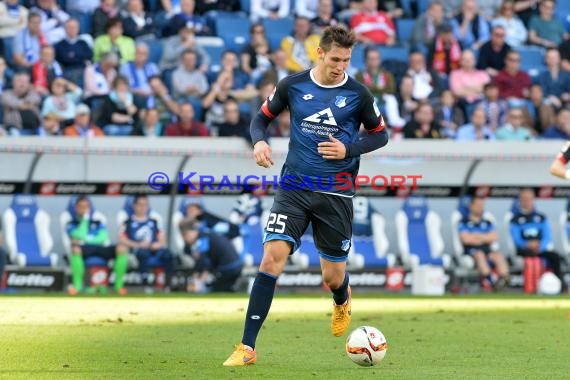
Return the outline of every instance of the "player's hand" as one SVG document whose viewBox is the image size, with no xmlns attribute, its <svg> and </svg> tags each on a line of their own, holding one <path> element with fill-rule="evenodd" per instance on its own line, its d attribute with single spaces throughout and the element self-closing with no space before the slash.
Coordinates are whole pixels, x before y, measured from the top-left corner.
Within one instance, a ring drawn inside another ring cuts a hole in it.
<svg viewBox="0 0 570 380">
<path fill-rule="evenodd" d="M 253 154 L 257 165 L 268 168 L 274 165 L 274 161 L 272 159 L 272 151 L 270 146 L 264 141 L 258 141 L 255 145 Z"/>
<path fill-rule="evenodd" d="M 329 141 L 322 142 L 318 144 L 318 153 L 321 154 L 324 159 L 336 160 L 340 160 L 346 158 L 346 148 L 344 144 L 339 140 L 335 138 L 329 134 Z"/>
</svg>

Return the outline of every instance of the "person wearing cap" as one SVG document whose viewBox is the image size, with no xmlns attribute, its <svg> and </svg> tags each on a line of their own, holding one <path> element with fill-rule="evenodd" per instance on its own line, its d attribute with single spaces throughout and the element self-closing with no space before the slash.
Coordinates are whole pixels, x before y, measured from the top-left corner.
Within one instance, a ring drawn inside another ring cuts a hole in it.
<svg viewBox="0 0 570 380">
<path fill-rule="evenodd" d="M 62 135 L 61 125 L 61 121 L 60 117 L 56 112 L 50 112 L 42 116 L 42 123 L 39 128 L 37 132 L 38 136 L 58 136 Z"/>
<path fill-rule="evenodd" d="M 91 112 L 88 106 L 84 104 L 81 104 L 76 107 L 76 113 L 75 120 L 74 124 L 70 126 L 65 128 L 63 134 L 68 137 L 100 137 L 105 136 L 102 130 L 98 127 L 92 124 L 90 118 Z"/>
</svg>

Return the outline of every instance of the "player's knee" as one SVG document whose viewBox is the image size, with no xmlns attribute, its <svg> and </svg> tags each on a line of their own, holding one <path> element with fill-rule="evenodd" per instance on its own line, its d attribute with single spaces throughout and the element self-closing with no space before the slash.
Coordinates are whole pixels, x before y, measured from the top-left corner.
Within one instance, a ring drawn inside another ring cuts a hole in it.
<svg viewBox="0 0 570 380">
<path fill-rule="evenodd" d="M 283 241 L 270 241 L 265 244 L 264 255 L 260 266 L 260 270 L 264 272 L 276 275 L 279 275 L 282 271 L 285 265 L 291 249 L 290 243 Z"/>
</svg>

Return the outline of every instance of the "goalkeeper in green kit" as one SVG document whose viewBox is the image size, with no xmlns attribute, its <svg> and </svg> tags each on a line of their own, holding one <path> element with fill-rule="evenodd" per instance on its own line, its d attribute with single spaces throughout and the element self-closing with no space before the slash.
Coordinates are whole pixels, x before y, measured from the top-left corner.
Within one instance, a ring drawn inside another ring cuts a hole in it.
<svg viewBox="0 0 570 380">
<path fill-rule="evenodd" d="M 128 249 L 124 246 L 120 244 L 113 246 L 108 244 L 109 239 L 106 227 L 102 221 L 92 217 L 90 202 L 88 198 L 79 196 L 75 203 L 75 212 L 72 219 L 67 225 L 67 231 L 68 235 L 71 240 L 71 256 L 70 261 L 72 276 L 72 285 L 69 286 L 68 291 L 70 295 L 75 295 L 83 291 L 84 285 L 85 261 L 89 264 L 96 265 L 103 263 L 104 266 L 111 259 L 115 259 L 114 267 L 115 279 L 114 288 L 117 293 L 121 295 L 127 294 L 127 290 L 124 287 L 124 278 L 128 265 Z"/>
</svg>

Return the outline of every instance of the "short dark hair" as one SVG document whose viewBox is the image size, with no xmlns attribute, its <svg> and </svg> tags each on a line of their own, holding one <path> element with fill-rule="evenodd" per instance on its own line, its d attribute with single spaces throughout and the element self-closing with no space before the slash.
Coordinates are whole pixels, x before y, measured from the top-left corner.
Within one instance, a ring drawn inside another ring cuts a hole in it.
<svg viewBox="0 0 570 380">
<path fill-rule="evenodd" d="M 345 27 L 340 25 L 336 25 L 334 26 L 330 26 L 325 29 L 319 44 L 320 47 L 326 52 L 330 51 L 333 44 L 337 44 L 339 46 L 343 48 L 353 48 L 356 42 L 356 38 L 353 32 L 349 30 Z"/>
<path fill-rule="evenodd" d="M 123 26 L 123 21 L 118 17 L 113 17 L 115 18 L 110 18 L 107 22 L 105 26 L 105 31 L 107 32 L 112 28 L 116 26 Z"/>
<path fill-rule="evenodd" d="M 471 198 L 469 203 L 472 204 L 476 202 L 477 200 L 481 200 L 484 201 L 485 199 L 485 197 L 481 196 L 475 196 L 471 197 Z"/>
<path fill-rule="evenodd" d="M 148 199 L 148 196 L 144 194 L 138 194 L 134 196 L 133 200 L 133 204 L 136 204 L 139 200 L 144 199 Z"/>
<path fill-rule="evenodd" d="M 81 195 L 77 197 L 75 201 L 75 203 L 76 207 L 79 203 L 84 201 L 89 202 L 89 198 L 88 197 L 84 195 Z"/>
</svg>

